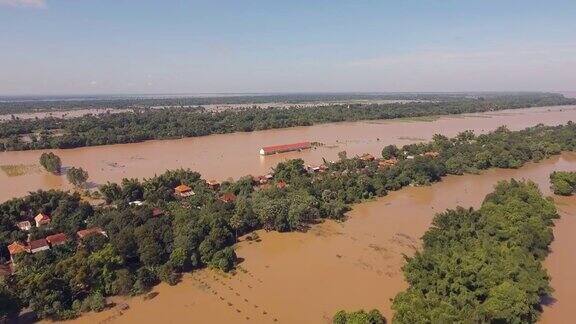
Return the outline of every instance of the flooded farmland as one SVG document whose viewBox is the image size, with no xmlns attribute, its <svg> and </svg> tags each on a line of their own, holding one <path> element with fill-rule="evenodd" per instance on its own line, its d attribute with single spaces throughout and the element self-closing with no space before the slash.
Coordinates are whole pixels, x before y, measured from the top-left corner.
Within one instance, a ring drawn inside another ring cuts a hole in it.
<svg viewBox="0 0 576 324">
<path fill-rule="evenodd" d="M 428 228 L 435 213 L 460 205 L 477 207 L 498 181 L 512 179 L 529 179 L 537 183 L 545 195 L 550 195 L 548 175 L 555 170 L 576 170 L 576 153 L 566 153 L 539 163 L 531 163 L 517 170 L 492 169 L 477 175 L 449 176 L 439 183 L 424 187 L 409 187 L 375 200 L 354 206 L 346 222 L 327 221 L 314 227 L 306 233 L 282 233 L 258 231 L 261 242 L 242 241 L 237 247 L 238 256 L 243 259 L 236 274 L 232 276 L 205 270 L 186 275 L 181 283 L 173 287 L 162 284 L 153 290 L 159 294 L 153 299 L 145 302 L 141 296 L 117 302 L 127 302 L 129 309 L 121 311 L 113 309 L 97 314 L 88 314 L 74 321 L 78 323 L 153 323 L 160 321 L 171 323 L 207 322 L 220 323 L 329 323 L 332 315 L 339 309 L 378 308 L 390 320 L 392 316 L 390 307 L 392 298 L 407 286 L 402 275 L 403 254 L 412 255 L 420 246 L 420 238 Z M 552 301 L 545 307 L 541 323 L 569 323 L 573 316 L 572 302 L 576 299 L 576 283 L 572 275 L 576 266 L 576 257 L 573 247 L 576 241 L 576 197 L 554 197 L 561 216 L 554 229 L 555 239 L 551 247 L 552 252 L 544 263 L 552 278 L 551 284 L 555 290 Z"/>
<path fill-rule="evenodd" d="M 53 151 L 62 158 L 64 167 L 77 166 L 87 170 L 93 185 L 135 177 L 150 177 L 168 170 L 181 167 L 196 170 L 209 179 L 224 180 L 250 174 L 264 174 L 279 162 L 291 158 L 301 158 L 312 164 L 322 163 L 322 157 L 329 160 L 336 159 L 338 152 L 345 150 L 349 156 L 366 153 L 379 155 L 382 147 L 388 144 L 404 144 L 429 140 L 437 133 L 453 136 L 459 132 L 470 129 L 478 133 L 491 131 L 502 125 L 506 125 L 511 129 L 516 130 L 541 123 L 549 125 L 561 124 L 576 119 L 576 106 L 561 106 L 524 109 L 427 118 L 338 123 L 245 133 L 226 134 L 171 140 L 148 141 L 141 143 L 110 145 Z M 43 151 L 23 151 L 19 152 L 0 152 L 0 201 L 23 195 L 32 190 L 53 188 L 70 189 L 64 177 L 48 174 L 34 167 Z M 301 141 L 321 142 L 326 145 L 309 150 L 262 157 L 257 153 L 261 146 L 291 143 Z M 24 174 L 4 172 L 3 170 L 23 170 L 33 170 Z"/>
</svg>

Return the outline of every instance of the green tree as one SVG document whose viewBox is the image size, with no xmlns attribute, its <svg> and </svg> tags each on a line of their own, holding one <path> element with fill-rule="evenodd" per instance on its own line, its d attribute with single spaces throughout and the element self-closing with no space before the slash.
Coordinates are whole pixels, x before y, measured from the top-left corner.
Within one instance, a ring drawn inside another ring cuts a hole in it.
<svg viewBox="0 0 576 324">
<path fill-rule="evenodd" d="M 333 324 L 385 324 L 386 320 L 376 308 L 368 312 L 362 310 L 351 312 L 347 312 L 343 310 L 338 311 L 334 316 L 332 320 Z"/>
<path fill-rule="evenodd" d="M 88 172 L 81 168 L 71 167 L 67 172 L 66 174 L 68 181 L 72 184 L 77 187 L 79 187 L 83 186 L 86 182 L 89 176 L 88 177 Z"/>
<path fill-rule="evenodd" d="M 60 157 L 53 153 L 54 152 L 50 152 L 48 153 L 42 153 L 41 158 L 40 156 L 40 161 L 41 167 L 42 165 L 46 171 L 53 173 L 60 173 L 62 164 L 61 161 Z"/>
</svg>

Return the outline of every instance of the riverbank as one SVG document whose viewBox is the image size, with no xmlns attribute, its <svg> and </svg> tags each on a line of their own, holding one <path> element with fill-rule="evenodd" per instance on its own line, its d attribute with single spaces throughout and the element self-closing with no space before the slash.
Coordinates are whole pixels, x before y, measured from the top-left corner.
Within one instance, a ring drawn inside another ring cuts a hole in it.
<svg viewBox="0 0 576 324">
<path fill-rule="evenodd" d="M 346 222 L 327 221 L 314 227 L 307 233 L 282 233 L 258 231 L 261 242 L 243 240 L 236 248 L 238 256 L 244 259 L 235 276 L 226 276 L 207 269 L 185 276 L 181 283 L 173 287 L 163 284 L 153 289 L 159 296 L 147 301 L 137 297 L 126 300 L 129 306 L 120 317 L 117 309 L 84 315 L 73 323 L 93 323 L 102 322 L 125 323 L 132 322 L 151 323 L 160 320 L 176 323 L 191 321 L 270 323 L 276 319 L 280 322 L 326 323 L 337 309 L 379 308 L 387 318 L 391 319 L 390 299 L 406 287 L 401 270 L 404 254 L 411 255 L 420 245 L 420 237 L 428 228 L 435 213 L 458 205 L 478 207 L 484 197 L 498 181 L 512 178 L 529 179 L 537 183 L 544 194 L 550 195 L 548 174 L 555 170 L 574 170 L 576 166 L 576 152 L 563 154 L 538 163 L 530 163 L 519 169 L 491 169 L 478 175 L 448 176 L 439 183 L 424 187 L 408 187 L 381 198 L 354 206 Z M 571 301 L 575 299 L 576 287 L 571 275 L 576 268 L 572 248 L 575 242 L 572 234 L 576 229 L 576 200 L 572 197 L 554 197 L 561 216 L 553 230 L 556 238 L 552 245 L 552 251 L 545 263 L 552 278 L 552 286 L 555 290 L 553 303 L 544 307 L 542 323 L 556 323 L 569 322 L 571 318 Z"/>
<path fill-rule="evenodd" d="M 576 106 L 561 106 L 506 110 L 495 112 L 445 116 L 432 120 L 390 120 L 359 122 L 348 122 L 245 133 L 222 134 L 175 140 L 158 140 L 139 143 L 98 146 L 74 149 L 0 152 L 0 165 L 28 165 L 37 163 L 42 152 L 53 151 L 62 158 L 63 165 L 81 167 L 88 171 L 92 185 L 119 181 L 123 178 L 139 178 L 150 177 L 170 169 L 189 168 L 199 172 L 208 179 L 224 180 L 230 178 L 236 179 L 246 174 L 263 175 L 279 163 L 288 159 L 301 158 L 311 164 L 320 164 L 323 158 L 336 161 L 338 152 L 345 150 L 351 156 L 369 153 L 378 156 L 385 145 L 392 144 L 401 145 L 430 140 L 435 133 L 453 136 L 464 130 L 472 130 L 478 133 L 485 133 L 504 125 L 514 131 L 541 123 L 547 125 L 558 125 L 570 120 L 576 120 Z M 11 177 L 0 171 L 0 181 L 4 184 L 0 189 L 0 201 L 24 195 L 28 192 L 40 189 L 71 189 L 65 178 L 42 172 Z M 297 142 L 314 141 L 326 144 L 311 150 L 261 157 L 257 151 L 263 146 Z"/>
</svg>

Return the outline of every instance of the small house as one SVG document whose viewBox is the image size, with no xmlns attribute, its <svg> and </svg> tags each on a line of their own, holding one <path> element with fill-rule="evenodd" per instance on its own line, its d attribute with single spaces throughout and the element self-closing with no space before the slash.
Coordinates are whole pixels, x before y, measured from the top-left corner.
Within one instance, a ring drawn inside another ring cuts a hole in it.
<svg viewBox="0 0 576 324">
<path fill-rule="evenodd" d="M 282 189 L 286 188 L 287 184 L 284 180 L 281 180 L 277 182 L 276 186 L 278 189 Z"/>
<path fill-rule="evenodd" d="M 164 211 L 159 208 L 153 208 L 152 211 L 152 217 L 159 217 L 163 215 L 164 215 Z"/>
<path fill-rule="evenodd" d="M 22 221 L 17 223 L 17 227 L 22 231 L 29 231 L 31 229 L 31 225 L 30 221 Z"/>
<path fill-rule="evenodd" d="M 50 247 L 46 239 L 45 238 L 41 238 L 43 239 L 40 239 L 32 241 L 29 242 L 29 248 L 31 253 L 35 253 L 43 251 L 50 249 Z"/>
<path fill-rule="evenodd" d="M 210 181 L 206 181 L 207 186 L 213 190 L 217 190 L 220 186 L 220 183 L 218 181 L 214 180 L 208 180 Z"/>
<path fill-rule="evenodd" d="M 24 244 L 17 241 L 14 241 L 14 242 L 7 246 L 10 256 L 11 261 L 14 262 L 13 257 L 15 255 L 22 253 L 27 253 L 30 251 L 28 246 Z"/>
<path fill-rule="evenodd" d="M 46 240 L 50 245 L 52 247 L 64 244 L 68 241 L 68 238 L 66 234 L 62 233 L 58 233 L 56 234 L 47 236 L 46 239 Z"/>
<path fill-rule="evenodd" d="M 195 194 L 192 190 L 192 188 L 186 185 L 182 184 L 178 186 L 174 189 L 174 191 L 175 195 L 181 197 L 187 197 L 191 196 Z"/>
<path fill-rule="evenodd" d="M 89 228 L 82 230 L 78 231 L 77 234 L 80 239 L 83 239 L 90 236 L 97 235 L 102 235 L 107 237 L 107 234 L 102 228 L 98 227 L 91 227 L 93 228 Z"/>
<path fill-rule="evenodd" d="M 359 158 L 362 160 L 367 162 L 372 161 L 376 160 L 374 159 L 376 158 L 372 155 L 367 153 L 368 154 L 364 154 Z"/>
<path fill-rule="evenodd" d="M 36 226 L 37 227 L 41 227 L 49 224 L 51 220 L 49 216 L 42 213 L 40 213 L 34 218 Z"/>
<path fill-rule="evenodd" d="M 316 173 L 321 171 L 320 166 L 316 166 L 308 165 L 306 167 L 307 172 L 310 173 Z"/>
<path fill-rule="evenodd" d="M 256 185 L 262 185 L 267 183 L 268 181 L 268 179 L 264 176 L 254 176 L 253 179 L 253 183 Z"/>
<path fill-rule="evenodd" d="M 378 163 L 378 166 L 381 168 L 385 168 L 387 167 L 396 165 L 398 161 L 395 157 L 392 157 L 392 158 L 384 160 L 380 160 Z"/>
<path fill-rule="evenodd" d="M 439 152 L 431 151 L 427 152 L 426 151 L 423 155 L 427 157 L 435 158 L 439 156 Z"/>
<path fill-rule="evenodd" d="M 235 194 L 231 193 L 226 193 L 219 197 L 219 199 L 223 202 L 226 203 L 233 203 L 236 199 L 237 198 Z"/>
</svg>

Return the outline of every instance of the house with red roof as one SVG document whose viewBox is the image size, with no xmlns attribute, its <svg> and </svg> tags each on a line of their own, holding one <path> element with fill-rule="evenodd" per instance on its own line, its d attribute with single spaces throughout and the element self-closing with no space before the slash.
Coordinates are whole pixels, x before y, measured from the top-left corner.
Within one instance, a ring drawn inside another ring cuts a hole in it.
<svg viewBox="0 0 576 324">
<path fill-rule="evenodd" d="M 107 237 L 107 233 L 101 228 L 99 227 L 91 227 L 93 228 L 89 228 L 82 230 L 78 231 L 77 234 L 80 239 L 83 239 L 90 236 L 95 235 L 102 235 Z"/>
<path fill-rule="evenodd" d="M 226 193 L 219 197 L 219 198 L 222 202 L 227 203 L 231 203 L 235 201 L 237 197 L 236 196 L 235 194 L 231 193 Z"/>
<path fill-rule="evenodd" d="M 300 151 L 306 149 L 310 149 L 311 147 L 311 143 L 309 142 L 301 142 L 297 143 L 287 144 L 281 145 L 262 147 L 259 152 L 261 156 L 287 152 L 296 151 Z"/>
<path fill-rule="evenodd" d="M 31 253 L 35 253 L 43 251 L 50 249 L 50 247 L 46 239 L 45 238 L 41 238 L 43 239 L 40 239 L 32 241 L 29 242 L 29 248 Z"/>
<path fill-rule="evenodd" d="M 52 247 L 64 244 L 68 241 L 68 238 L 66 234 L 62 233 L 58 233 L 56 234 L 47 236 L 46 239 L 46 240 L 50 245 Z"/>
<path fill-rule="evenodd" d="M 276 187 L 279 189 L 284 189 L 287 185 L 287 183 L 283 180 L 281 180 L 276 183 Z"/>
<path fill-rule="evenodd" d="M 39 213 L 38 215 L 34 217 L 35 223 L 36 223 L 36 227 L 41 227 L 50 224 L 51 220 L 49 216 L 43 213 Z"/>
<path fill-rule="evenodd" d="M 164 215 L 164 211 L 159 208 L 153 208 L 152 211 L 152 217 L 158 217 Z"/>
</svg>

